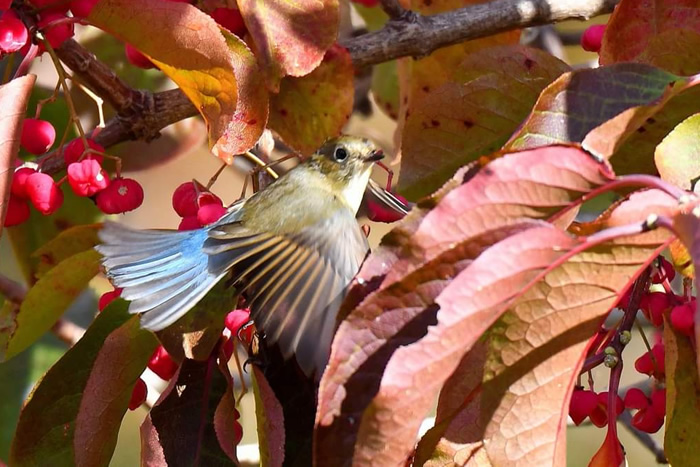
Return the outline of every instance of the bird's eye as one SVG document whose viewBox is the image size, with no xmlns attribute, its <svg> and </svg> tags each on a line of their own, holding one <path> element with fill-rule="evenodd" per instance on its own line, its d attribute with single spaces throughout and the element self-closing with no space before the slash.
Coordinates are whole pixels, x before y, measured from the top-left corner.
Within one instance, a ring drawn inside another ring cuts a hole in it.
<svg viewBox="0 0 700 467">
<path fill-rule="evenodd" d="M 337 147 L 334 152 L 334 159 L 337 161 L 341 162 L 348 158 L 348 154 L 345 148 L 341 147 Z"/>
</svg>

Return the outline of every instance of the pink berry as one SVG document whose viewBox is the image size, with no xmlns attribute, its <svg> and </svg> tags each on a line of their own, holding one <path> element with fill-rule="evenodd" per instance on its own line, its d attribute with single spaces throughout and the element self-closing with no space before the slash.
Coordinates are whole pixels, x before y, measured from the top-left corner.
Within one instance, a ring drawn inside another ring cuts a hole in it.
<svg viewBox="0 0 700 467">
<path fill-rule="evenodd" d="M 89 197 L 106 188 L 110 182 L 107 172 L 102 169 L 98 161 L 86 159 L 82 161 L 70 164 L 67 169 L 68 181 L 74 192 L 79 196 L 84 196 Z"/>
<path fill-rule="evenodd" d="M 136 209 L 142 204 L 144 197 L 143 187 L 135 180 L 126 178 L 116 178 L 103 190 L 97 194 L 96 202 L 99 209 L 106 214 L 115 214 L 127 212 Z"/>
<path fill-rule="evenodd" d="M 372 221 L 377 222 L 390 223 L 395 222 L 403 218 L 404 215 L 389 208 L 373 200 L 368 200 L 367 204 L 368 212 L 368 218 Z M 395 194 L 394 196 L 404 203 L 408 202 L 404 197 Z"/>
<path fill-rule="evenodd" d="M 677 331 L 689 337 L 694 336 L 694 328 L 695 300 L 694 297 L 691 301 L 674 307 L 671 312 L 670 318 L 671 324 Z"/>
<path fill-rule="evenodd" d="M 70 9 L 74 17 L 79 18 L 84 18 L 88 17 L 93 7 L 97 4 L 99 0 L 74 0 L 70 2 Z"/>
<path fill-rule="evenodd" d="M 207 204 L 200 207 L 197 213 L 197 218 L 200 224 L 203 226 L 213 223 L 219 220 L 226 212 L 226 208 L 220 205 L 216 204 Z"/>
<path fill-rule="evenodd" d="M 148 69 L 155 68 L 155 66 L 150 59 L 137 49 L 129 44 L 125 44 L 125 54 L 128 62 L 137 67 L 144 69 Z"/>
<path fill-rule="evenodd" d="M 28 176 L 25 184 L 26 192 L 30 200 L 38 211 L 45 215 L 49 215 L 56 211 L 62 204 L 63 200 L 63 193 L 50 175 L 38 172 Z"/>
<path fill-rule="evenodd" d="M 671 303 L 669 295 L 663 292 L 653 292 L 644 295 L 640 301 L 640 308 L 650 322 L 655 326 L 659 327 L 663 325 L 663 318 L 664 312 L 670 309 Z"/>
<path fill-rule="evenodd" d="M 49 11 L 41 14 L 38 23 L 40 30 L 41 28 L 46 39 L 53 48 L 59 48 L 63 43 L 74 35 L 74 26 L 72 22 L 66 21 L 66 16 L 62 13 Z"/>
<path fill-rule="evenodd" d="M 16 196 L 20 198 L 27 199 L 28 197 L 26 190 L 26 182 L 28 177 L 33 174 L 37 173 L 35 169 L 27 167 L 21 167 L 14 172 L 11 188 L 11 193 Z"/>
<path fill-rule="evenodd" d="M 598 397 L 595 392 L 581 389 L 575 389 L 572 395 L 569 410 L 569 414 L 576 425 L 580 425 L 591 413 L 598 406 Z"/>
<path fill-rule="evenodd" d="M 178 364 L 172 360 L 166 349 L 161 344 L 154 352 L 148 363 L 148 368 L 162 379 L 167 381 L 173 377 L 178 368 Z"/>
<path fill-rule="evenodd" d="M 43 120 L 31 118 L 26 118 L 23 123 L 20 142 L 23 148 L 29 152 L 36 155 L 45 153 L 54 143 L 56 135 L 55 129 L 50 122 Z"/>
<path fill-rule="evenodd" d="M 128 406 L 129 410 L 135 410 L 141 406 L 146 400 L 147 396 L 147 387 L 143 379 L 139 378 L 136 383 L 133 389 Z"/>
<path fill-rule="evenodd" d="M 121 288 L 116 288 L 113 290 L 102 294 L 98 301 L 98 311 L 102 311 L 112 302 L 119 297 L 120 297 L 123 289 Z"/>
<path fill-rule="evenodd" d="M 659 269 L 651 278 L 652 282 L 656 284 L 660 284 L 666 280 L 671 281 L 675 278 L 676 273 L 674 268 L 672 264 L 667 260 L 663 257 L 659 257 L 660 265 Z"/>
<path fill-rule="evenodd" d="M 663 344 L 657 344 L 652 348 L 651 352 L 646 352 L 637 359 L 634 365 L 636 370 L 640 373 L 649 375 L 661 380 L 665 374 L 665 348 Z M 652 354 L 654 358 L 652 360 Z"/>
<path fill-rule="evenodd" d="M 584 50 L 591 52 L 599 52 L 601 47 L 603 37 L 606 29 L 606 25 L 594 25 L 587 28 L 584 32 L 581 39 L 581 45 Z"/>
<path fill-rule="evenodd" d="M 227 314 L 225 321 L 225 325 L 231 332 L 234 336 L 238 332 L 240 328 L 250 321 L 250 309 L 235 309 Z"/>
<path fill-rule="evenodd" d="M 194 230 L 198 229 L 202 226 L 196 216 L 188 216 L 183 218 L 178 226 L 178 230 L 181 231 Z"/>
<path fill-rule="evenodd" d="M 212 11 L 210 15 L 217 23 L 236 35 L 240 37 L 244 36 L 246 31 L 246 27 L 239 10 L 231 8 L 217 8 Z"/>
<path fill-rule="evenodd" d="M 624 400 L 624 406 L 629 409 L 646 409 L 650 405 L 650 401 L 641 389 L 637 388 L 631 388 L 626 392 Z"/>
<path fill-rule="evenodd" d="M 30 210 L 28 202 L 26 200 L 11 194 L 8 201 L 6 216 L 4 222 L 4 227 L 11 227 L 25 222 L 30 217 Z"/>
<path fill-rule="evenodd" d="M 0 18 L 0 51 L 6 53 L 12 53 L 18 51 L 28 43 L 29 36 L 27 28 L 11 9 L 4 12 Z"/>
<path fill-rule="evenodd" d="M 64 148 L 63 151 L 64 158 L 66 165 L 79 161 L 79 160 L 85 151 L 85 147 L 81 138 L 76 138 L 67 143 Z M 104 153 L 106 149 L 90 138 L 86 138 L 89 148 L 98 152 Z M 93 159 L 97 161 L 101 164 L 103 161 L 103 156 L 92 152 L 88 152 L 85 157 L 85 159 Z"/>
<path fill-rule="evenodd" d="M 180 217 L 197 216 L 198 206 L 197 200 L 199 192 L 206 189 L 202 186 L 195 183 L 197 182 L 185 182 L 177 187 L 172 196 L 172 204 L 173 208 Z"/>
</svg>

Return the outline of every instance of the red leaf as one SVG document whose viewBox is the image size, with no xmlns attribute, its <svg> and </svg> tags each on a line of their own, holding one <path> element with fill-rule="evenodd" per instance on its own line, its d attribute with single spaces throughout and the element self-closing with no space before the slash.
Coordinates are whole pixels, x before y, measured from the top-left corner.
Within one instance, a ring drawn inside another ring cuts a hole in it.
<svg viewBox="0 0 700 467">
<path fill-rule="evenodd" d="M 680 75 L 689 75 L 700 72 L 700 59 L 696 52 L 700 46 L 700 5 L 694 0 L 622 0 L 617 6 L 609 21 L 600 54 L 600 64 L 605 65 L 623 62 L 634 62 L 650 64 Z"/>
<path fill-rule="evenodd" d="M 184 360 L 180 369 L 149 414 L 141 427 L 142 451 L 142 460 L 145 465 L 227 465 L 236 458 L 230 458 L 231 448 L 222 449 L 215 426 L 215 414 L 222 399 L 232 390 L 223 371 L 217 364 L 217 353 L 213 353 L 207 361 Z"/>
<path fill-rule="evenodd" d="M 286 75 L 297 76 L 304 76 L 316 68 L 323 58 L 326 51 L 337 38 L 339 15 L 337 0 L 295 0 L 291 1 L 273 0 L 239 0 L 237 4 L 243 17 L 248 31 L 253 39 L 269 90 L 279 91 L 280 79 Z"/>
<path fill-rule="evenodd" d="M 575 199 L 607 180 L 604 167 L 575 147 L 553 147 L 540 150 L 510 154 L 494 161 L 464 184 L 451 190 L 447 187 L 433 200 L 413 210 L 396 230 L 385 237 L 383 244 L 365 263 L 359 276 L 361 280 L 380 288 L 364 300 L 341 324 L 334 340 L 331 358 L 321 382 L 317 418 L 317 458 L 333 462 L 343 449 L 353 449 L 351 433 L 355 430 L 362 411 L 376 390 L 382 370 L 398 346 L 419 340 L 435 315 L 434 299 L 451 279 L 471 263 L 484 249 L 510 235 L 533 226 L 531 217 L 547 218 L 568 205 Z M 363 286 L 356 286 L 345 305 L 350 307 L 361 299 Z"/>
<path fill-rule="evenodd" d="M 0 87 L 0 105 L 3 109 L 0 119 L 0 237 L 3 229 L 14 169 L 15 156 L 19 150 L 22 123 L 29 96 L 36 78 L 34 75 L 28 75 L 20 78 L 15 79 Z"/>
<path fill-rule="evenodd" d="M 285 435 L 283 409 L 281 405 L 263 374 L 255 365 L 253 368 L 257 423 L 258 427 L 261 463 L 262 465 L 279 466 L 283 465 L 285 454 Z"/>
</svg>

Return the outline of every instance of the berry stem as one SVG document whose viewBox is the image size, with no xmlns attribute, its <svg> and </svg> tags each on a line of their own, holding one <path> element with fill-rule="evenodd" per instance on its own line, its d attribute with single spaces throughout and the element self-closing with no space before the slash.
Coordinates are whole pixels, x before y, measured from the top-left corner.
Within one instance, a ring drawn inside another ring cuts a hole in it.
<svg viewBox="0 0 700 467">
<path fill-rule="evenodd" d="M 42 111 L 45 104 L 52 103 L 56 101 L 61 85 L 59 80 L 56 85 L 52 94 L 52 95 L 45 99 L 42 99 L 37 102 L 35 116 L 36 119 L 39 119 Z"/>
<path fill-rule="evenodd" d="M 640 335 L 649 354 L 652 364 L 653 370 L 656 375 L 660 374 L 659 367 L 647 337 L 640 323 L 637 321 L 635 324 Z"/>
</svg>

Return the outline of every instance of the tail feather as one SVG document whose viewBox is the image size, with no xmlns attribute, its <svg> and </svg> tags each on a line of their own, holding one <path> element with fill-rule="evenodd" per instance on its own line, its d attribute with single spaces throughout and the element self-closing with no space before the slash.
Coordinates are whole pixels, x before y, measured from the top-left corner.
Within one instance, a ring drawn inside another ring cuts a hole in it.
<svg viewBox="0 0 700 467">
<path fill-rule="evenodd" d="M 122 297 L 131 301 L 129 312 L 134 313 L 144 313 L 141 320 L 142 326 L 155 331 L 161 330 L 175 322 L 191 308 L 226 274 L 228 264 L 222 260 L 220 268 L 210 269 L 209 261 L 210 256 L 202 251 L 202 247 L 207 237 L 207 231 L 203 229 L 179 232 L 175 231 L 151 231 L 133 230 L 116 223 L 107 222 L 99 233 L 103 243 L 96 248 L 105 258 L 103 262 L 109 278 L 115 286 L 123 288 Z"/>
</svg>

